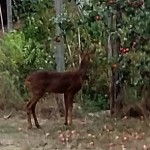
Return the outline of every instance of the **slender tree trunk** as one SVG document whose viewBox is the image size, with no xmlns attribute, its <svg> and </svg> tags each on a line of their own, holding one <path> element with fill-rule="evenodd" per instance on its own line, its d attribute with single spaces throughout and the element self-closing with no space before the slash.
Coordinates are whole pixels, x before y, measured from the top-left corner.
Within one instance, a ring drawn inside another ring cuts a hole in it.
<svg viewBox="0 0 150 150">
<path fill-rule="evenodd" d="M 121 102 L 122 96 L 119 94 L 122 93 L 121 90 L 122 89 L 119 84 L 117 84 L 118 79 L 119 81 L 119 75 L 115 67 L 114 69 L 112 66 L 111 71 L 108 72 L 110 81 L 110 98 L 109 96 L 110 102 L 110 107 L 111 115 L 117 115 L 117 114 L 120 109 L 122 105 L 122 100 Z M 117 60 L 119 56 L 120 42 L 120 38 L 118 37 L 116 37 L 115 32 L 111 32 L 109 35 L 108 40 L 108 59 L 112 59 L 112 58 L 117 61 Z M 117 31 L 118 29 L 118 25 L 120 24 L 121 16 L 121 12 L 119 11 L 116 13 L 112 13 L 109 19 L 109 26 L 113 31 Z"/>
<path fill-rule="evenodd" d="M 12 25 L 13 27 L 12 22 L 12 0 L 6 0 L 7 8 L 7 28 L 8 32 L 12 30 Z"/>
<path fill-rule="evenodd" d="M 64 50 L 62 37 L 61 30 L 57 24 L 56 29 L 56 53 L 55 57 L 56 55 L 56 67 L 57 71 L 64 71 L 65 67 L 64 62 Z M 55 4 L 56 16 L 58 20 L 59 23 L 61 20 L 61 15 L 63 11 L 63 0 L 54 0 Z M 64 95 L 62 94 L 57 94 L 56 99 L 59 111 L 61 116 L 63 116 L 64 112 L 63 102 L 64 98 Z"/>
<path fill-rule="evenodd" d="M 3 16 L 1 6 L 0 4 L 0 16 L 1 20 L 0 18 L 1 22 L 2 34 L 4 33 L 4 29 Z"/>
<path fill-rule="evenodd" d="M 121 114 L 121 110 L 123 106 L 123 85 L 120 85 L 120 83 L 117 84 L 117 82 L 119 79 L 119 74 L 118 72 L 114 72 L 114 84 L 115 90 L 113 91 L 115 91 L 114 95 L 115 99 L 115 114 L 117 115 Z M 115 40 L 114 55 L 115 59 L 117 60 L 119 56 L 120 44 L 121 43 L 120 38 L 118 35 L 117 38 Z M 118 9 L 115 15 L 116 16 L 115 20 L 116 18 L 116 22 L 115 24 L 116 28 L 115 30 L 117 31 L 119 27 L 120 29 L 120 23 L 122 19 L 122 13 L 120 9 L 118 7 Z"/>
<path fill-rule="evenodd" d="M 114 85 L 113 83 L 114 79 L 113 70 L 108 70 L 109 82 L 110 83 L 109 88 L 109 98 L 110 110 L 112 116 L 114 113 L 115 100 L 114 97 Z M 111 60 L 113 57 L 113 41 L 112 37 L 114 33 L 112 32 L 111 31 L 108 37 L 108 44 L 107 42 L 108 46 L 108 60 Z M 108 19 L 108 24 L 111 30 L 112 28 L 113 30 L 113 23 L 114 25 L 113 20 L 113 15 L 112 13 Z"/>
</svg>

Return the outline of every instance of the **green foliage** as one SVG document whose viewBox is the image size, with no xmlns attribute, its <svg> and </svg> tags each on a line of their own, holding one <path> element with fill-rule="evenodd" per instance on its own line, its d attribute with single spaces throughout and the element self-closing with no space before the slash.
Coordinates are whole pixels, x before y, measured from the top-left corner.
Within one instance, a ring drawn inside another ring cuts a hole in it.
<svg viewBox="0 0 150 150">
<path fill-rule="evenodd" d="M 20 93 L 15 83 L 14 82 L 14 74 L 12 77 L 12 74 L 8 71 L 4 71 L 0 73 L 0 83 L 1 81 L 0 90 L 0 109 L 14 108 L 19 109 L 21 107 L 22 107 L 23 98 L 22 97 L 20 94 Z"/>
<path fill-rule="evenodd" d="M 40 9 L 44 10 L 48 8 L 52 8 L 53 2 L 48 0 L 14 0 L 13 3 L 13 9 L 14 15 L 12 16 L 22 19 L 26 19 L 26 17 L 31 16 L 33 14 L 34 14 L 38 13 Z"/>
<path fill-rule="evenodd" d="M 108 100 L 106 95 L 106 97 L 102 94 L 96 94 L 95 92 L 95 94 L 91 96 L 87 95 L 86 95 L 82 98 L 84 98 L 84 100 L 82 104 L 83 109 L 87 111 L 88 112 L 97 112 L 101 110 L 104 110 L 108 108 Z"/>
<path fill-rule="evenodd" d="M 53 13 L 54 15 L 54 9 L 52 9 L 52 3 L 48 1 L 45 0 L 41 2 L 40 0 L 38 1 L 32 1 L 28 0 L 24 1 L 18 1 L 16 0 L 14 6 L 18 7 L 15 9 L 19 15 L 19 18 L 24 19 L 23 22 L 23 28 L 19 31 L 15 31 L 8 33 L 6 33 L 1 41 L 0 52 L 1 61 L 0 62 L 0 72 L 3 74 L 7 73 L 7 79 L 6 85 L 12 84 L 13 85 L 12 92 L 14 87 L 14 89 L 16 89 L 14 93 L 15 93 L 13 97 L 15 99 L 15 95 L 20 95 L 24 97 L 26 94 L 24 86 L 24 81 L 27 75 L 28 74 L 34 70 L 44 69 L 53 70 L 55 65 L 54 60 L 54 54 L 53 48 L 54 50 L 54 45 L 49 43 L 53 41 L 55 33 L 54 18 Z"/>
<path fill-rule="evenodd" d="M 62 30 L 62 35 L 64 39 L 65 47 L 65 58 L 66 68 L 78 67 L 78 52 L 76 48 L 79 44 L 87 50 L 91 49 L 96 44 L 96 55 L 92 58 L 93 62 L 88 73 L 89 75 L 89 82 L 83 87 L 84 99 L 84 105 L 86 109 L 98 110 L 105 109 L 108 105 L 108 99 L 110 83 L 108 75 L 108 71 L 110 71 L 112 66 L 115 66 L 115 71 L 119 73 L 119 79 L 116 84 L 120 84 L 124 88 L 124 92 L 126 96 L 126 101 L 131 100 L 141 100 L 143 97 L 142 93 L 139 97 L 139 87 L 145 85 L 149 86 L 150 81 L 149 77 L 150 67 L 150 60 L 149 56 L 150 52 L 150 31 L 149 27 L 150 23 L 149 17 L 150 13 L 149 8 L 149 1 L 147 0 L 143 3 L 139 0 L 138 3 L 136 1 L 125 1 L 121 0 L 107 1 L 102 0 L 76 1 L 77 5 L 76 6 L 73 2 L 64 4 L 64 12 L 62 15 L 62 20 L 55 18 L 54 3 L 48 0 L 39 0 L 35 1 L 27 0 L 21 1 L 15 0 L 14 8 L 15 12 L 15 16 L 19 16 L 19 18 L 23 19 L 23 27 L 21 31 L 16 31 L 6 34 L 1 42 L 2 44 L 0 48 L 0 70 L 2 73 L 8 71 L 10 78 L 22 94 L 25 94 L 23 82 L 26 76 L 30 71 L 41 69 L 49 69 L 51 70 L 55 68 L 54 58 L 55 26 L 57 23 Z M 120 49 L 128 49 L 128 54 L 118 50 L 119 58 L 114 58 L 108 59 L 107 46 L 108 48 L 108 38 L 110 34 L 114 44 L 117 38 L 120 38 Z M 116 17 L 119 11 L 122 15 L 116 23 Z"/>
<path fill-rule="evenodd" d="M 26 40 L 23 32 L 15 32 L 14 30 L 14 32 L 6 34 L 3 39 L 2 42 L 0 54 L 1 58 L 1 62 L 0 67 L 1 72 L 5 72 L 8 71 L 11 76 L 10 78 L 13 80 L 15 85 L 19 92 L 23 94 L 24 92 L 24 80 L 25 78 L 31 71 L 41 69 L 53 69 L 54 64 L 53 63 L 52 58 L 50 54 L 50 52 L 45 52 L 42 45 L 40 43 L 33 41 L 30 39 Z"/>
<path fill-rule="evenodd" d="M 96 56 L 93 60 L 93 65 L 90 71 L 90 78 L 88 83 L 85 87 L 84 93 L 87 97 L 88 105 L 95 106 L 93 103 L 100 104 L 98 97 L 96 102 L 92 100 L 94 98 L 89 96 L 95 93 L 108 96 L 110 83 L 107 72 L 111 70 L 111 66 L 116 66 L 115 71 L 119 73 L 119 79 L 116 84 L 120 84 L 123 88 L 124 85 L 124 93 L 127 97 L 126 96 L 126 101 L 131 100 L 143 100 L 143 95 L 139 94 L 138 89 L 146 83 L 149 85 L 150 81 L 149 77 L 150 71 L 150 60 L 148 56 L 150 52 L 149 48 L 150 40 L 150 33 L 149 26 L 150 20 L 148 19 L 149 15 L 148 1 L 143 2 L 139 0 L 140 1 L 125 1 L 121 0 L 110 2 L 112 1 L 97 1 L 91 0 L 82 2 L 77 1 L 78 7 L 77 15 L 76 20 L 72 19 L 72 15 L 69 10 L 68 16 L 64 19 L 67 25 L 67 20 L 69 20 L 69 26 L 74 23 L 74 27 L 64 29 L 69 40 L 74 35 L 78 36 L 77 27 L 80 31 L 81 41 L 81 46 L 91 47 L 92 44 L 97 45 L 97 51 Z M 107 58 L 107 54 L 106 50 L 108 37 L 111 33 L 114 44 L 117 38 L 119 38 L 121 44 L 120 49 L 125 48 L 130 51 L 126 54 L 120 51 L 119 52 L 119 59 L 113 58 L 109 60 Z M 118 12 L 121 12 L 120 20 L 115 21 Z M 102 90 L 106 88 L 108 90 Z M 69 44 L 72 45 L 73 43 Z"/>
</svg>

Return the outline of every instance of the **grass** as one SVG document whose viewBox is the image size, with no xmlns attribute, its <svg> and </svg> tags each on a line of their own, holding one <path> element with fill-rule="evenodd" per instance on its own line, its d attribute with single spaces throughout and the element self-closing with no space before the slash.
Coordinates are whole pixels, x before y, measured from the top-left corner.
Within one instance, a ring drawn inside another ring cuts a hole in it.
<svg viewBox="0 0 150 150">
<path fill-rule="evenodd" d="M 42 126 L 42 130 L 34 128 L 31 130 L 27 130 L 27 122 L 25 118 L 20 116 L 20 115 L 14 114 L 11 118 L 7 120 L 0 118 L 0 149 L 3 150 L 51 150 L 55 149 L 60 150 L 72 149 L 75 150 L 77 149 L 82 150 L 91 150 L 95 149 L 100 150 L 142 150 L 150 148 L 150 129 L 149 120 L 140 120 L 131 118 L 129 119 L 126 118 L 121 120 L 121 119 L 110 118 L 105 116 L 95 117 L 96 116 L 91 117 L 85 116 L 81 118 L 73 118 L 73 125 L 70 127 L 63 126 L 64 118 L 60 118 L 57 120 L 49 119 L 51 120 L 39 118 L 39 121 Z"/>
</svg>

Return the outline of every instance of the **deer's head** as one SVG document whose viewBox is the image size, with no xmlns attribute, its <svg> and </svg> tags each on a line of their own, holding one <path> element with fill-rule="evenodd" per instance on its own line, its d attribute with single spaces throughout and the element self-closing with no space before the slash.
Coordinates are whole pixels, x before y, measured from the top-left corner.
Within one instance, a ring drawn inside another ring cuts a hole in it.
<svg viewBox="0 0 150 150">
<path fill-rule="evenodd" d="M 96 48 L 92 49 L 94 50 L 89 51 L 85 50 L 87 51 L 83 50 L 81 50 L 80 53 L 80 63 L 81 65 L 85 65 L 86 66 L 90 64 L 91 60 L 92 57 L 95 52 Z"/>
<path fill-rule="evenodd" d="M 87 70 L 91 62 L 92 55 L 95 53 L 96 48 L 92 49 L 94 50 L 88 51 L 86 50 L 82 51 L 84 50 L 80 51 L 80 64 L 79 69 L 82 74 L 82 76 L 85 76 L 87 72 Z"/>
</svg>

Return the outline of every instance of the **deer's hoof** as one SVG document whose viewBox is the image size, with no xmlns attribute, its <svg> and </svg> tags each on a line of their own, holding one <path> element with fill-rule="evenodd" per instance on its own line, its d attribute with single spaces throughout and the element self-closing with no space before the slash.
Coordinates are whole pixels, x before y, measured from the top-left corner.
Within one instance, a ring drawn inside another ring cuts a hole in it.
<svg viewBox="0 0 150 150">
<path fill-rule="evenodd" d="M 73 123 L 68 123 L 68 126 L 71 126 L 72 124 Z"/>
<path fill-rule="evenodd" d="M 34 125 L 39 129 L 42 129 L 42 127 L 38 124 Z"/>
<path fill-rule="evenodd" d="M 63 124 L 66 126 L 69 124 L 66 122 Z"/>
<path fill-rule="evenodd" d="M 32 129 L 32 125 L 28 125 L 27 129 Z"/>
<path fill-rule="evenodd" d="M 62 113 L 61 112 L 60 117 L 64 117 L 64 114 Z"/>
</svg>

